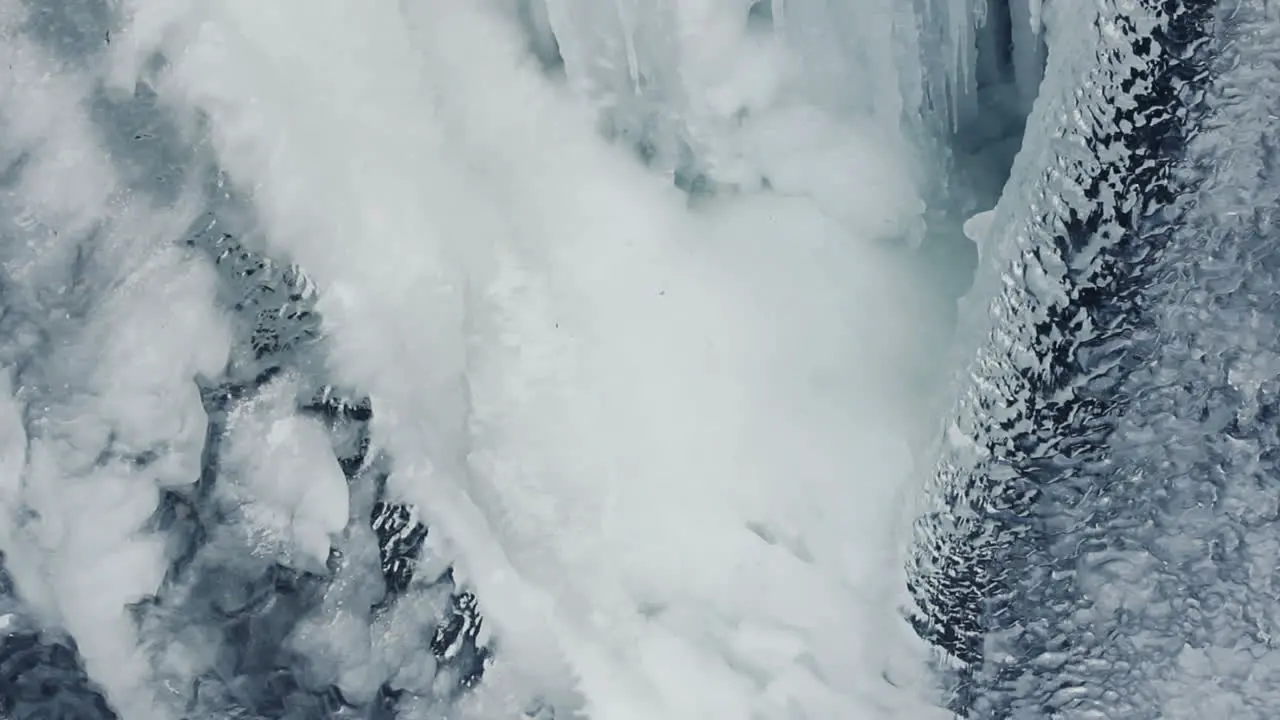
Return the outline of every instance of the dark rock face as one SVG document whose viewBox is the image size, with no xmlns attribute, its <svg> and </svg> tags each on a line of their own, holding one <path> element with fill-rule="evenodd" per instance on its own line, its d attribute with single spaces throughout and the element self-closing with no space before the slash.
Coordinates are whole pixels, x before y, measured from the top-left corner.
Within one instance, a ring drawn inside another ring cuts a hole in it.
<svg viewBox="0 0 1280 720">
<path fill-rule="evenodd" d="M 74 644 L 47 641 L 32 634 L 17 634 L 8 636 L 0 645 L 0 715 L 12 718 L 47 718 L 51 720 L 78 720 L 115 719 L 116 715 L 108 706 L 106 700 L 82 669 Z"/>
<path fill-rule="evenodd" d="M 228 413 L 238 403 L 249 401 L 286 372 L 305 373 L 321 338 L 304 279 L 295 268 L 283 268 L 244 248 L 229 233 L 193 231 L 189 243 L 208 250 L 222 272 L 227 293 L 243 327 L 225 377 L 200 381 L 209 421 L 200 479 L 189 488 L 166 491 L 151 526 L 168 540 L 171 564 L 160 594 L 134 608 L 141 632 L 161 637 L 180 632 L 179 626 L 204 628 L 220 638 L 219 658 L 187 691 L 193 714 L 251 718 L 394 717 L 399 690 L 387 684 L 373 701 L 353 705 L 336 688 L 308 686 L 298 671 L 307 661 L 289 649 L 287 639 L 304 617 L 317 609 L 334 575 L 300 572 L 275 563 L 228 563 L 218 539 L 227 517 L 213 497 L 223 472 L 220 463 Z M 443 592 L 451 599 L 421 641 L 438 659 L 437 671 L 456 679 L 452 694 L 463 692 L 481 678 L 490 651 L 475 644 L 482 621 L 475 596 L 455 589 L 451 573 L 414 584 L 415 567 L 428 531 L 411 508 L 382 498 L 384 476 L 369 453 L 368 424 L 374 413 L 368 400 L 346 400 L 328 385 L 320 385 L 312 400 L 299 403 L 299 412 L 321 419 L 330 430 L 336 459 L 356 494 L 361 484 L 374 499 L 363 529 L 376 539 L 375 571 L 387 588 L 369 608 L 369 616 L 386 611 L 406 592 Z M 13 718 L 114 718 L 114 712 L 83 671 L 74 644 L 23 631 L 0 636 L 0 711 Z M 12 588 L 0 584 L 0 595 L 12 598 Z"/>
<path fill-rule="evenodd" d="M 1030 162 L 1045 169 L 1035 185 L 1011 190 L 1031 212 L 998 250 L 1005 274 L 990 303 L 991 324 L 945 442 L 933 488 L 936 511 L 919 521 L 912 586 L 918 631 L 956 664 L 953 707 L 972 718 L 1265 716 L 1280 683 L 1271 667 L 1276 565 L 1265 557 L 1280 536 L 1273 522 L 1280 495 L 1275 486 L 1277 389 L 1276 272 L 1274 146 L 1275 17 L 1257 2 L 1150 2 L 1102 4 L 1097 20 L 1070 30 L 1097 50 L 1093 57 L 1066 57 L 1052 44 L 1045 114 L 1027 132 L 1056 136 Z M 1229 679 L 1226 692 L 1208 678 L 1214 673 Z M 1246 658 L 1226 664 L 1221 651 Z"/>
<path fill-rule="evenodd" d="M 328 575 L 303 574 L 280 565 L 268 565 L 256 576 L 239 567 L 225 567 L 215 558 L 200 562 L 201 545 L 221 521 L 209 497 L 219 480 L 218 443 L 226 431 L 227 412 L 236 402 L 250 399 L 285 372 L 314 377 L 311 355 L 321 352 L 319 320 L 312 308 L 314 297 L 298 268 L 283 268 L 246 249 L 227 233 L 196 233 L 197 244 L 214 238 L 209 247 L 236 300 L 231 305 L 244 320 L 244 331 L 225 380 L 207 385 L 203 390 L 211 422 L 203 476 L 192 496 L 174 500 L 193 521 L 168 583 L 171 588 L 186 587 L 180 593 L 186 606 L 174 616 L 186 623 L 201 617 L 225 636 L 224 657 L 214 672 L 199 680 L 194 702 L 205 711 L 216 708 L 228 713 L 248 711 L 251 717 L 278 718 L 350 717 L 393 718 L 401 690 L 386 683 L 372 702 L 352 703 L 335 687 L 310 687 L 298 672 L 308 661 L 289 649 L 287 639 L 305 616 L 318 610 L 345 548 L 332 548 Z M 363 521 L 376 542 L 376 569 L 385 586 L 368 609 L 367 620 L 387 611 L 407 592 L 442 592 L 451 599 L 422 642 L 437 658 L 437 673 L 449 672 L 454 684 L 442 700 L 473 686 L 482 676 L 489 651 L 475 644 L 482 620 L 473 594 L 456 590 L 451 573 L 414 582 L 416 566 L 428 531 L 413 508 L 385 499 L 385 458 L 370 456 L 369 424 L 376 411 L 367 398 L 352 398 L 319 381 L 309 400 L 300 396 L 297 411 L 322 421 L 329 430 L 335 456 L 355 496 L 367 495 L 372 499 L 368 512 L 351 522 Z M 204 583 L 245 585 L 228 607 L 219 602 L 220 593 Z M 171 538 L 185 535 L 170 528 Z M 156 603 L 168 601 L 163 592 Z M 193 576 L 181 578 L 184 569 Z"/>
</svg>

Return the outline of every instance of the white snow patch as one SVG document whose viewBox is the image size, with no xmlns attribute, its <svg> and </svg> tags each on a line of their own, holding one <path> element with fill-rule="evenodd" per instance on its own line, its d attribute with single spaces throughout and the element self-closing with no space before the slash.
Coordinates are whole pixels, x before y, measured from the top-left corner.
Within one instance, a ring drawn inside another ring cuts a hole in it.
<svg viewBox="0 0 1280 720">
<path fill-rule="evenodd" d="M 44 624 L 62 627 L 74 637 L 88 671 L 124 717 L 162 718 L 172 715 L 150 685 L 150 665 L 126 607 L 157 591 L 166 564 L 160 542 L 143 529 L 157 506 L 160 488 L 195 481 L 206 420 L 194 383 L 196 374 L 218 372 L 226 358 L 228 332 L 212 304 L 213 278 L 209 268 L 172 244 L 195 216 L 189 197 L 170 208 L 153 207 L 149 198 L 123 189 L 83 109 L 92 79 L 76 75 L 14 30 L 22 15 L 13 2 L 0 4 L 0 65 L 9 69 L 0 78 L 0 157 L 6 164 L 25 154 L 15 182 L 0 199 L 5 241 L 0 251 L 7 335 L 0 347 L 0 364 L 4 365 L 0 423 L 0 549 L 24 603 Z"/>
<path fill-rule="evenodd" d="M 995 216 L 995 208 L 975 214 L 963 223 L 963 232 L 968 239 L 974 242 L 977 247 L 980 259 L 989 244 L 991 229 Z"/>
<path fill-rule="evenodd" d="M 596 137 L 588 108 L 538 75 L 515 37 L 486 3 L 227 0 L 216 5 L 128 0 L 129 29 L 114 47 L 113 77 L 128 88 L 150 53 L 163 50 L 170 61 L 156 87 L 176 111 L 207 113 L 220 161 L 252 195 L 276 255 L 301 262 L 320 289 L 333 373 L 374 397 L 376 441 L 395 458 L 391 489 L 421 507 L 431 527 L 457 549 L 461 578 L 475 587 L 502 651 L 471 707 L 516 714 L 538 692 L 562 706 L 578 702 L 596 720 L 665 718 L 920 717 L 920 710 L 882 681 L 900 579 L 891 509 L 908 482 L 901 360 L 917 354 L 908 277 L 871 244 L 919 210 L 888 143 L 852 122 L 817 116 L 773 118 L 775 136 L 808 143 L 772 146 L 779 179 L 796 198 L 750 195 L 691 212 L 684 197 Z M 280 511 L 311 503 L 301 477 L 284 469 L 319 443 L 304 422 L 275 418 L 247 423 L 241 440 L 279 476 L 248 480 L 247 494 Z M 312 508 L 292 517 L 294 540 L 314 555 L 339 522 L 336 477 L 327 469 Z M 368 687 L 368 679 L 344 675 L 345 687 Z M 278 421 L 283 445 L 270 445 Z"/>
<path fill-rule="evenodd" d="M 261 395 L 234 408 L 228 416 L 222 459 L 225 482 L 218 484 L 223 501 L 236 508 L 246 522 L 251 533 L 264 533 L 269 545 L 274 541 L 282 544 L 280 561 L 301 570 L 324 573 L 334 535 L 341 532 L 347 523 L 349 511 L 346 479 L 334 455 L 326 429 L 318 420 L 296 415 L 296 386 L 287 378 L 273 382 Z"/>
</svg>

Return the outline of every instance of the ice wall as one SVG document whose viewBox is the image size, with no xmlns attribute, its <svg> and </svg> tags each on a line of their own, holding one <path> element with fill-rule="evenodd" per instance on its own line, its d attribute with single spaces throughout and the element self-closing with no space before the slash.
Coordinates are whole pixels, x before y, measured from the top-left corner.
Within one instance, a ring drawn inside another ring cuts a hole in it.
<svg viewBox="0 0 1280 720">
<path fill-rule="evenodd" d="M 968 226 L 989 241 L 969 319 L 980 330 L 956 411 L 943 432 L 933 514 L 920 524 L 925 612 L 943 620 L 930 636 L 969 667 L 957 687 L 957 708 L 970 717 L 1042 716 L 1126 718 L 1267 717 L 1280 689 L 1274 648 L 1275 512 L 1274 424 L 1258 420 L 1275 409 L 1274 230 L 1277 197 L 1268 136 L 1274 131 L 1276 16 L 1257 3 L 1106 3 L 1087 12 L 1060 2 L 1045 7 L 1050 51 L 1047 76 L 1010 184 L 996 210 Z"/>
<path fill-rule="evenodd" d="M 759 184 L 759 171 L 749 159 L 749 141 L 737 139 L 739 129 L 779 107 L 806 105 L 841 118 L 867 117 L 892 137 L 903 117 L 904 105 L 916 106 L 914 95 L 904 103 L 903 92 L 920 83 L 913 66 L 900 67 L 912 55 L 902 39 L 914 39 L 914 19 L 908 6 L 879 0 L 854 5 L 804 1 L 720 0 L 597 3 L 580 0 L 546 0 L 546 15 L 564 58 L 570 85 L 596 104 L 610 129 L 643 146 L 661 168 L 704 174 L 713 182 L 752 187 Z"/>
<path fill-rule="evenodd" d="M 926 87 L 930 90 L 933 109 L 951 122 L 953 130 L 976 118 L 982 111 L 981 89 L 985 86 L 1008 84 L 1012 86 L 1017 113 L 1024 116 L 1029 113 L 1043 74 L 1047 48 L 1044 42 L 1042 0 L 917 0 L 922 41 L 917 47 L 923 62 Z"/>
<path fill-rule="evenodd" d="M 1034 0 L 916 0 L 912 2 L 831 3 L 820 0 L 659 2 L 636 7 L 627 2 L 593 3 L 580 0 L 524 0 L 521 5 L 537 47 L 557 47 L 570 85 L 597 108 L 607 135 L 631 148 L 686 189 L 755 189 L 774 180 L 754 152 L 763 139 L 751 131 L 773 116 L 805 107 L 843 124 L 857 124 L 861 135 L 876 135 L 878 144 L 905 159 L 903 169 L 934 204 L 969 213 L 989 208 L 998 196 L 1042 78 L 1046 49 L 1040 3 Z"/>
</svg>

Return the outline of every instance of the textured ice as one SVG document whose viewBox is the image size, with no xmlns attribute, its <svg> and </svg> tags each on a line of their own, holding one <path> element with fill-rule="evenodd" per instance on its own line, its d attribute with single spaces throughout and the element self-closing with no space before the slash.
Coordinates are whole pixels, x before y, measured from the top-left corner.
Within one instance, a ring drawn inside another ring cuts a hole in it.
<svg viewBox="0 0 1280 720">
<path fill-rule="evenodd" d="M 1262 0 L 1214 3 L 933 0 L 607 0 L 97 2 L 0 0 L 0 626 L 0 716 L 135 718 L 896 718 L 964 717 L 1264 718 L 1280 699 L 1275 634 L 1275 378 L 1272 142 L 1277 18 Z M 942 420 L 936 468 L 919 440 Z M 968 292 L 953 348 L 955 298 Z M 945 388 L 942 361 L 963 371 Z"/>
<path fill-rule="evenodd" d="M 1061 2 L 1044 7 L 1051 51 L 1046 77 L 1022 150 L 990 234 L 971 324 L 987 331 L 965 378 L 957 421 L 946 435 L 935 496 L 947 506 L 920 524 L 922 571 L 926 616 L 947 618 L 925 631 L 968 667 L 958 672 L 957 701 L 971 717 L 1260 718 L 1273 716 L 1279 688 L 1274 671 L 1275 498 L 1271 409 L 1274 279 L 1270 215 L 1276 206 L 1268 136 L 1274 132 L 1270 62 L 1277 25 L 1265 3 L 1230 2 L 1215 10 L 1212 3 L 1103 3 L 1088 21 L 1070 22 Z"/>
</svg>

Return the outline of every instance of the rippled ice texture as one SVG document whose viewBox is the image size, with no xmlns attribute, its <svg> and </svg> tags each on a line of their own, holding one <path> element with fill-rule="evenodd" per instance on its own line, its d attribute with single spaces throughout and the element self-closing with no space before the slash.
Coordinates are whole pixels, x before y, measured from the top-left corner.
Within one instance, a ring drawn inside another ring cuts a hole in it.
<svg viewBox="0 0 1280 720">
<path fill-rule="evenodd" d="M 923 717 L 911 643 L 895 610 L 903 582 L 894 519 L 912 467 L 907 441 L 931 370 L 937 302 L 894 246 L 921 211 L 895 117 L 787 92 L 793 46 L 775 42 L 734 80 L 710 72 L 749 49 L 746 5 L 722 27 L 725 57 L 699 59 L 719 104 L 697 116 L 751 109 L 751 121 L 729 145 L 741 183 L 697 201 L 599 132 L 597 112 L 534 61 L 513 5 L 496 2 L 289 0 L 0 3 L 0 276 L 1 280 L 0 541 L 5 566 L 3 680 L 19 717 L 46 699 L 22 667 L 68 667 L 57 702 L 81 704 L 67 716 L 106 716 L 98 690 L 120 717 L 438 717 L 460 696 L 459 717 L 568 717 L 576 707 L 595 719 Z M 565 52 L 568 77 L 599 57 Z M 88 678 L 74 676 L 76 647 Z"/>
<path fill-rule="evenodd" d="M 953 635 L 932 635 L 967 663 L 957 693 L 972 718 L 1271 719 L 1280 705 L 1280 657 L 1276 650 L 1280 491 L 1276 483 L 1277 409 L 1275 100 L 1278 17 L 1274 4 L 1247 0 L 1212 3 L 1118 2 L 1045 4 L 1051 32 L 1048 70 L 1011 181 L 995 214 L 972 320 L 986 330 L 964 380 L 954 422 L 948 426 L 932 499 L 943 507 L 920 524 L 922 559 L 944 559 L 922 569 L 923 601 Z"/>
</svg>

